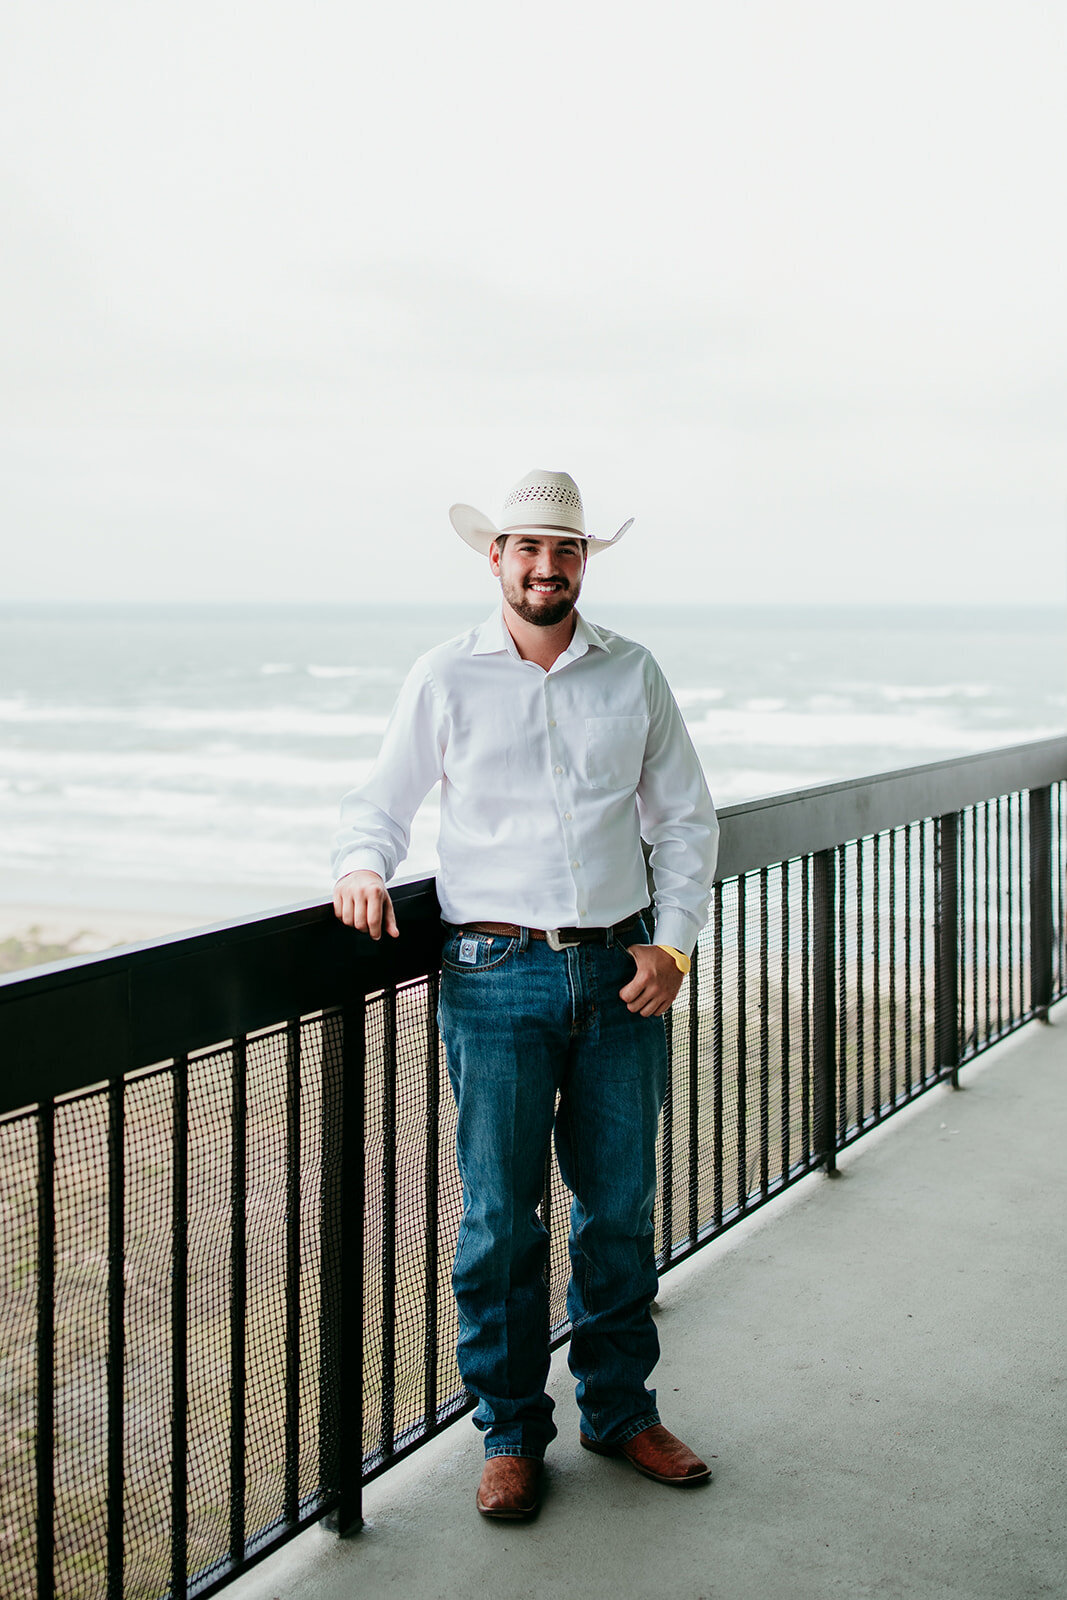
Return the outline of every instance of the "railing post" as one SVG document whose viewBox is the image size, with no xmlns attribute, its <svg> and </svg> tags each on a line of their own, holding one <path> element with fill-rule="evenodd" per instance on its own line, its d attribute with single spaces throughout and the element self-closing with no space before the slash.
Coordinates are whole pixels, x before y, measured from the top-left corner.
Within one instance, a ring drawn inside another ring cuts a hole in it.
<svg viewBox="0 0 1067 1600">
<path fill-rule="evenodd" d="M 940 1075 L 951 1074 L 952 1087 L 959 1088 L 959 945 L 958 914 L 959 892 L 958 813 L 948 813 L 935 819 L 936 907 L 935 1000 L 935 1020 L 938 1071 Z"/>
<path fill-rule="evenodd" d="M 816 1157 L 822 1159 L 828 1175 L 835 1176 L 837 1143 L 836 991 L 835 902 L 836 866 L 834 850 L 824 850 L 813 855 L 813 971 L 812 992 L 813 1026 L 812 1030 L 814 1109 L 814 1141 Z"/>
<path fill-rule="evenodd" d="M 365 999 L 357 994 L 327 1024 L 335 1047 L 323 1049 L 321 1273 L 323 1282 L 320 1331 L 320 1482 L 337 1490 L 338 1505 L 322 1519 L 327 1529 L 343 1537 L 356 1533 L 362 1528 L 363 1408 L 363 1295 L 365 1035 Z"/>
<path fill-rule="evenodd" d="M 1029 874 L 1030 1010 L 1038 1019 L 1047 1022 L 1053 984 L 1053 958 L 1054 938 L 1052 888 L 1052 822 L 1051 787 L 1043 787 L 1029 792 Z"/>
</svg>

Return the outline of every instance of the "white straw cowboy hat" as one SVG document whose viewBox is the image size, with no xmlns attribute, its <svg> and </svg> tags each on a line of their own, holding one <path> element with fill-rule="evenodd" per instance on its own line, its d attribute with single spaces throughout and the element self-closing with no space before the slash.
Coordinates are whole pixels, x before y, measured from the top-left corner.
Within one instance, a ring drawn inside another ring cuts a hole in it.
<svg viewBox="0 0 1067 1600">
<path fill-rule="evenodd" d="M 535 470 L 514 485 L 505 499 L 499 527 L 473 506 L 460 503 L 451 506 L 449 514 L 453 526 L 462 539 L 481 554 L 487 555 L 494 540 L 502 534 L 526 531 L 581 538 L 587 546 L 590 555 L 610 547 L 620 539 L 633 523 L 632 517 L 609 539 L 594 538 L 586 533 L 581 496 L 576 484 L 568 473 Z"/>
</svg>

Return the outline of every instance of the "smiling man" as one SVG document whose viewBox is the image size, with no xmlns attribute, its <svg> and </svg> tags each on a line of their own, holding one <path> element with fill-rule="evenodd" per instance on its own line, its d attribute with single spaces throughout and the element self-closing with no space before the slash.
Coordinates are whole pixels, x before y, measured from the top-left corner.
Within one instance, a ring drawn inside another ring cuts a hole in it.
<svg viewBox="0 0 1067 1600">
<path fill-rule="evenodd" d="M 566 473 L 536 471 L 508 492 L 499 527 L 471 506 L 454 504 L 449 515 L 459 536 L 488 559 L 502 589 L 502 605 L 480 626 L 422 656 L 408 675 L 368 782 L 345 797 L 334 855 L 336 915 L 375 938 L 399 935 L 386 883 L 406 853 L 414 812 L 435 782 L 441 782 L 438 893 L 445 925 L 439 1018 L 457 1110 L 457 1156 L 465 1199 L 452 1279 L 459 1313 L 458 1361 L 464 1384 L 479 1399 L 474 1421 L 484 1436 L 486 1460 L 475 1502 L 485 1517 L 513 1520 L 531 1517 L 538 1507 L 544 1454 L 556 1431 L 545 1386 L 549 1370 L 548 1237 L 537 1213 L 550 1139 L 572 1195 L 568 1307 L 582 1446 L 622 1458 L 660 1484 L 693 1485 L 710 1477 L 706 1464 L 662 1425 L 648 1379 L 660 1353 L 650 1307 L 657 1287 L 652 1221 L 656 1138 L 668 1070 L 663 1017 L 675 998 L 707 912 L 719 829 L 700 765 L 662 672 L 644 647 L 585 620 L 576 609 L 588 558 L 618 541 L 587 536 L 578 486 Z M 642 838 L 649 844 L 653 902 L 649 916 Z"/>
</svg>

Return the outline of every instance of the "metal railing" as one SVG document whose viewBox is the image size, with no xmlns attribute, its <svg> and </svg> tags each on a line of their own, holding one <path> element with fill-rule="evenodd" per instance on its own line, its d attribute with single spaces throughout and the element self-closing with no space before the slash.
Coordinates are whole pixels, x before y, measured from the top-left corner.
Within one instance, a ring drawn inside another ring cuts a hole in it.
<svg viewBox="0 0 1067 1600">
<path fill-rule="evenodd" d="M 448 1279 L 461 1201 L 451 1153 L 453 1113 L 435 1020 L 441 928 L 431 881 L 396 891 L 402 938 L 377 946 L 337 924 L 329 907 L 312 906 L 0 980 L 0 1362 L 3 1415 L 0 1593 L 81 1600 L 207 1595 L 309 1523 L 325 1517 L 343 1533 L 359 1526 L 361 1486 L 468 1408 L 454 1362 L 455 1314 Z M 817 1167 L 832 1170 L 842 1148 L 1066 992 L 1067 738 L 1057 740 L 726 808 L 711 918 L 667 1027 L 672 1065 L 661 1133 L 657 1241 L 665 1269 Z M 552 1322 L 555 1341 L 565 1338 L 566 1197 L 552 1169 L 542 1205 L 552 1233 Z"/>
</svg>

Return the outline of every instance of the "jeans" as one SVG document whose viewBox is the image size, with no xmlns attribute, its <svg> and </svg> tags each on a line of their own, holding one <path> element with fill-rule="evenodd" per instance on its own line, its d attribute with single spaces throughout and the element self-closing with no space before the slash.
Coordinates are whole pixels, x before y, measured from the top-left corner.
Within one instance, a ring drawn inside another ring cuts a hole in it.
<svg viewBox="0 0 1067 1600">
<path fill-rule="evenodd" d="M 571 1273 L 566 1304 L 573 1329 L 569 1354 L 584 1434 L 601 1442 L 622 1442 L 658 1421 L 654 1393 L 645 1386 L 660 1351 L 650 1308 L 657 1288 L 652 1217 L 656 1178 L 655 1145 L 666 1082 L 666 1045 L 663 1019 L 635 1016 L 618 997 L 636 969 L 625 945 L 648 942 L 642 925 L 635 921 L 618 943 L 554 950 L 522 929 L 518 937 L 478 935 L 449 928 L 441 962 L 440 1021 L 458 1113 L 457 1154 L 465 1201 L 452 1277 L 459 1315 L 458 1362 L 465 1386 L 479 1400 L 473 1421 L 485 1436 L 486 1454 L 541 1457 L 556 1431 L 545 1386 L 549 1368 L 548 1235 L 537 1214 L 553 1127 L 559 1169 L 573 1195 L 569 1239 Z"/>
</svg>

